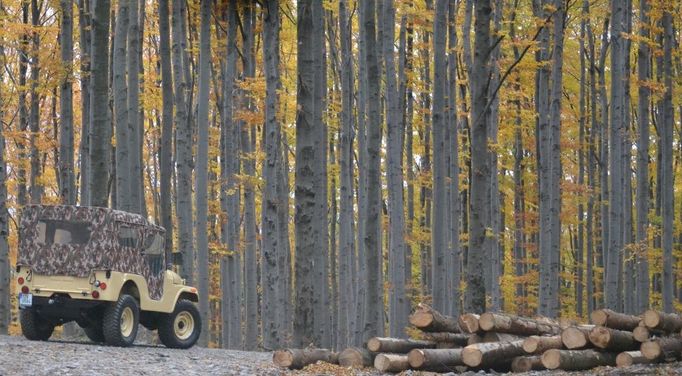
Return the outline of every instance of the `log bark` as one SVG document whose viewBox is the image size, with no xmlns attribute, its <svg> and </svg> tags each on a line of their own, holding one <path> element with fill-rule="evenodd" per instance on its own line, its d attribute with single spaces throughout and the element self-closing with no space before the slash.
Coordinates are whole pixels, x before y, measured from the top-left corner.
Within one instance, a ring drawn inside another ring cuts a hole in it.
<svg viewBox="0 0 682 376">
<path fill-rule="evenodd" d="M 301 369 L 308 365 L 321 361 L 334 364 L 338 364 L 338 354 L 327 349 L 311 348 L 304 349 L 286 349 L 275 351 L 273 355 L 273 360 L 274 364 L 280 367 L 292 369 Z"/>
<path fill-rule="evenodd" d="M 466 346 L 471 335 L 462 333 L 452 333 L 445 332 L 441 333 L 424 333 L 424 339 L 428 341 L 437 342 L 437 347 L 443 344 L 448 344 L 458 346 Z"/>
<path fill-rule="evenodd" d="M 682 338 L 674 337 L 668 337 L 664 338 L 659 338 L 642 343 L 640 350 L 647 359 L 656 360 L 679 359 L 682 351 Z"/>
<path fill-rule="evenodd" d="M 477 333 L 480 329 L 479 323 L 480 315 L 471 313 L 467 313 L 460 316 L 458 322 L 460 329 L 465 333 Z"/>
<path fill-rule="evenodd" d="M 410 365 L 408 361 L 408 356 L 403 354 L 378 354 L 374 361 L 374 367 L 381 372 L 393 372 L 395 373 L 404 371 L 410 368 Z"/>
<path fill-rule="evenodd" d="M 599 310 L 593 311 L 590 317 L 593 324 L 614 329 L 631 331 L 640 325 L 641 318 L 638 316 L 629 315 L 613 311 L 609 309 L 603 309 Z"/>
<path fill-rule="evenodd" d="M 483 341 L 483 335 L 479 334 L 474 334 L 470 336 L 467 342 L 467 345 L 471 345 L 484 342 Z"/>
<path fill-rule="evenodd" d="M 544 320 L 538 320 L 515 316 L 497 313 L 484 313 L 479 320 L 480 329 L 487 331 L 493 331 L 505 333 L 530 336 L 531 335 L 559 334 L 561 330 L 559 325 L 553 324 Z"/>
<path fill-rule="evenodd" d="M 650 329 L 654 329 L 669 333 L 675 332 L 679 332 L 682 328 L 682 317 L 676 314 L 666 313 L 653 310 L 647 310 L 643 315 L 643 320 L 646 327 Z"/>
<path fill-rule="evenodd" d="M 399 353 L 406 354 L 414 349 L 421 348 L 436 348 L 436 343 L 431 341 L 427 341 L 404 339 L 380 337 L 373 337 L 368 340 L 367 345 L 367 349 L 372 352 L 383 353 Z"/>
<path fill-rule="evenodd" d="M 493 332 L 487 332 L 482 336 L 482 341 L 487 343 L 492 342 L 509 342 L 521 340 L 525 340 L 525 337 L 519 336 L 513 334 Z"/>
<path fill-rule="evenodd" d="M 628 367 L 634 364 L 644 364 L 653 362 L 653 360 L 648 359 L 643 355 L 641 351 L 625 351 L 617 355 L 616 359 L 616 363 L 617 367 Z"/>
<path fill-rule="evenodd" d="M 561 369 L 567 371 L 574 371 L 585 370 L 600 366 L 614 366 L 616 363 L 616 354 L 612 353 L 600 352 L 593 350 L 564 350 L 552 349 L 545 352 L 542 356 L 542 364 L 548 369 Z"/>
<path fill-rule="evenodd" d="M 441 332 L 460 333 L 461 330 L 456 319 L 442 314 L 428 306 L 420 304 L 418 308 L 409 318 L 410 323 L 421 330 L 427 332 Z"/>
<path fill-rule="evenodd" d="M 414 349 L 408 353 L 408 362 L 413 369 L 430 371 L 435 372 L 445 372 L 452 371 L 453 368 L 464 365 L 462 358 L 462 349 Z"/>
<path fill-rule="evenodd" d="M 373 365 L 376 354 L 372 353 L 366 349 L 357 347 L 350 347 L 342 351 L 338 356 L 338 364 L 343 367 L 360 368 L 369 367 Z"/>
<path fill-rule="evenodd" d="M 509 362 L 512 358 L 526 354 L 522 348 L 523 341 L 516 341 L 512 342 L 482 343 L 467 346 L 463 349 L 462 356 L 464 364 L 471 367 L 484 368 L 493 368 Z"/>
<path fill-rule="evenodd" d="M 532 370 L 541 370 L 545 369 L 544 364 L 543 366 L 541 356 L 520 356 L 513 359 L 511 364 L 511 368 L 512 372 L 528 372 Z"/>
<path fill-rule="evenodd" d="M 561 349 L 563 346 L 562 339 L 560 335 L 553 336 L 532 336 L 525 339 L 522 346 L 525 352 L 529 354 L 541 354 L 550 349 Z"/>
<path fill-rule="evenodd" d="M 574 326 L 564 329 L 561 333 L 562 342 L 567 349 L 578 349 L 586 347 L 591 345 L 589 338 L 589 333 L 595 327 L 592 325 L 582 325 L 580 326 Z"/>
<path fill-rule="evenodd" d="M 635 341 L 631 332 L 619 330 L 598 326 L 590 332 L 589 337 L 591 343 L 595 346 L 602 349 L 607 349 L 611 351 L 625 351 L 636 350 L 639 346 L 639 342 Z"/>
</svg>

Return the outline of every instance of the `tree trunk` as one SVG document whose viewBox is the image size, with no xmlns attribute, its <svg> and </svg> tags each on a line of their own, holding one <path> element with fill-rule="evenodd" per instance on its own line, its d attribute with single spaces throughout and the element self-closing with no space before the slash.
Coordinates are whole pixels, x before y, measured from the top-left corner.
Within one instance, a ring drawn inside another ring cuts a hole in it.
<svg viewBox="0 0 682 376">
<path fill-rule="evenodd" d="M 127 41 L 129 27 L 130 5 L 130 0 L 123 0 L 118 3 L 115 30 L 113 64 L 112 68 L 113 77 L 114 110 L 116 145 L 115 151 L 116 173 L 116 207 L 121 210 L 131 211 L 131 178 L 132 174 L 130 160 L 130 135 L 128 110 L 128 99 L 126 81 L 126 67 Z"/>
<path fill-rule="evenodd" d="M 674 285 L 673 276 L 673 254 L 674 190 L 674 173 L 672 156 L 673 150 L 674 111 L 672 102 L 673 91 L 672 53 L 674 40 L 672 15 L 669 9 L 663 12 L 662 22 L 663 32 L 663 79 L 665 89 L 662 102 L 661 144 L 660 148 L 662 157 L 661 166 L 661 198 L 663 227 L 662 231 L 663 265 L 663 287 L 662 292 L 663 308 L 664 312 L 673 312 Z"/>
<path fill-rule="evenodd" d="M 364 244 L 367 291 L 365 295 L 364 330 L 364 337 L 369 338 L 383 333 L 383 291 L 381 263 L 381 227 L 381 191 L 380 152 L 382 134 L 381 130 L 380 97 L 380 71 L 378 62 L 375 14 L 375 2 L 364 2 L 362 9 L 364 16 L 364 22 L 361 26 L 361 37 L 364 41 L 366 51 L 367 83 L 367 111 L 368 117 L 367 132 L 367 214 L 364 222 L 363 239 Z"/>
<path fill-rule="evenodd" d="M 141 44 L 140 35 L 139 0 L 130 0 L 129 11 L 129 23 L 127 53 L 127 69 L 128 73 L 127 77 L 128 89 L 127 93 L 128 119 L 128 146 L 130 174 L 129 181 L 130 186 L 129 188 L 130 196 L 129 198 L 130 210 L 135 213 L 142 214 L 143 200 L 144 200 L 142 176 L 140 127 L 142 126 L 139 114 L 140 110 L 139 91 L 140 93 L 139 71 L 141 63 L 140 58 Z"/>
<path fill-rule="evenodd" d="M 616 361 L 616 354 L 612 353 L 604 353 L 593 350 L 561 350 L 553 349 L 546 352 L 542 355 L 542 362 L 545 367 L 550 370 L 559 369 L 566 371 L 576 371 L 585 370 L 601 366 L 614 366 Z"/>
<path fill-rule="evenodd" d="M 80 187 L 79 201 L 80 205 L 86 205 L 90 202 L 88 186 L 89 182 L 90 161 L 89 157 L 90 139 L 90 72 L 91 48 L 91 2 L 87 0 L 79 0 L 79 17 L 80 51 L 81 55 L 80 62 L 81 115 L 81 138 L 79 147 Z"/>
<path fill-rule="evenodd" d="M 172 196 L 171 180 L 173 165 L 172 166 L 173 126 L 173 80 L 171 68 L 170 41 L 169 8 L 168 0 L 160 0 L 158 7 L 159 21 L 160 53 L 162 101 L 161 143 L 159 148 L 160 160 L 160 210 L 161 224 L 165 229 L 165 244 L 166 260 L 170 260 L 173 244 Z"/>
<path fill-rule="evenodd" d="M 192 229 L 192 166 L 193 162 L 192 153 L 191 126 L 189 119 L 187 99 L 186 95 L 189 83 L 185 80 L 185 71 L 190 71 L 182 56 L 185 52 L 183 47 L 186 36 L 183 30 L 184 16 L 183 16 L 181 0 L 173 0 L 172 11 L 172 51 L 175 100 L 175 138 L 177 179 L 176 180 L 176 211 L 178 226 L 178 246 L 181 257 L 180 273 L 190 286 L 194 284 L 194 237 Z"/>
<path fill-rule="evenodd" d="M 329 343 L 329 308 L 326 304 L 327 276 L 326 260 L 328 245 L 326 238 L 318 230 L 319 223 L 323 223 L 326 235 L 326 212 L 319 210 L 322 199 L 326 204 L 326 176 L 321 176 L 320 164 L 326 164 L 325 142 L 320 143 L 320 133 L 325 133 L 318 102 L 320 87 L 325 84 L 321 81 L 320 63 L 323 59 L 324 50 L 322 45 L 313 34 L 317 31 L 324 33 L 317 23 L 322 22 L 322 7 L 321 3 L 308 0 L 298 2 L 297 15 L 298 44 L 311 47 L 298 50 L 298 71 L 299 83 L 297 92 L 296 147 L 296 213 L 295 217 L 296 235 L 296 259 L 295 263 L 296 305 L 294 320 L 294 343 L 300 345 L 312 343 L 323 345 Z M 324 187 L 324 192 L 316 189 Z"/>
<path fill-rule="evenodd" d="M 39 57 L 40 43 L 40 39 L 39 28 L 41 24 L 40 16 L 42 11 L 42 1 L 39 8 L 38 0 L 31 0 L 31 16 L 33 29 L 32 42 L 32 49 L 30 61 L 31 70 L 30 87 L 31 98 L 30 105 L 29 121 L 30 127 L 30 161 L 31 171 L 29 181 L 31 204 L 40 204 L 42 197 L 44 188 L 41 182 L 41 152 L 38 145 L 38 138 L 40 134 L 40 95 L 38 91 L 40 75 L 41 65 Z"/>
<path fill-rule="evenodd" d="M 210 28 L 211 20 L 211 2 L 207 0 L 202 0 L 200 14 L 199 84 L 198 88 L 197 145 L 195 193 L 196 205 L 196 226 L 197 270 L 199 297 L 199 309 L 202 320 L 202 332 L 199 342 L 202 346 L 208 346 L 209 325 L 210 320 L 209 313 L 209 264 L 207 224 L 208 208 L 208 163 L 209 101 L 210 83 L 209 79 L 211 54 L 211 32 Z M 131 87 L 130 90 L 137 90 L 137 87 Z M 136 129 L 129 134 L 136 134 Z M 133 118 L 137 118 L 137 110 Z"/>
<path fill-rule="evenodd" d="M 481 317 L 477 314 L 468 313 L 460 316 L 458 320 L 458 325 L 462 332 L 469 333 L 474 333 L 479 332 L 480 328 L 479 321 Z"/>
<path fill-rule="evenodd" d="M 649 127 L 650 112 L 649 107 L 651 90 L 649 86 L 641 84 L 638 87 L 638 108 L 637 174 L 636 205 L 637 219 L 636 224 L 636 239 L 638 252 L 636 258 L 637 266 L 637 278 L 636 291 L 637 301 L 636 306 L 638 312 L 643 312 L 649 308 L 649 291 L 650 287 L 648 259 L 648 251 L 649 245 L 647 232 L 649 225 L 648 221 L 649 207 L 649 140 L 650 136 Z M 639 43 L 637 59 L 638 80 L 643 83 L 651 79 L 651 51 L 648 43 Z M 640 25 L 648 25 L 650 8 L 649 2 L 645 0 L 640 0 Z M 644 40 L 649 39 L 649 27 L 640 27 L 639 35 Z"/>
<path fill-rule="evenodd" d="M 437 346 L 454 347 L 459 347 L 466 346 L 470 337 L 472 337 L 468 334 L 461 333 L 439 332 L 434 333 L 424 333 L 423 336 L 427 341 L 437 342 Z"/>
<path fill-rule="evenodd" d="M 65 70 L 63 80 L 61 84 L 60 107 L 59 158 L 59 168 L 60 196 L 63 204 L 72 205 L 76 205 L 76 195 L 74 165 L 74 141 L 73 118 L 73 92 L 72 88 L 73 74 L 73 0 L 61 0 L 60 4 L 61 10 L 61 19 L 60 40 L 61 60 Z"/>
<path fill-rule="evenodd" d="M 10 299 L 10 278 L 11 278 L 8 236 L 9 230 L 7 203 L 7 188 L 6 184 L 7 176 L 7 167 L 5 159 L 5 146 L 4 127 L 0 127 L 0 334 L 7 335 L 9 331 L 9 327 L 11 320 L 11 316 L 12 307 Z M 0 56 L 5 57 L 4 44 L 0 44 Z M 0 71 L 0 81 L 4 81 L 4 71 Z M 0 100 L 5 100 L 5 94 L 0 92 Z M 0 118 L 4 118 L 4 111 L 0 108 Z"/>
<path fill-rule="evenodd" d="M 487 187 L 490 180 L 490 174 L 488 140 L 489 113 L 487 107 L 488 102 L 487 81 L 490 74 L 488 64 L 490 43 L 490 21 L 492 9 L 489 0 L 476 1 L 475 42 L 474 62 L 470 77 L 472 97 L 471 126 L 471 169 L 472 173 L 470 187 Z M 465 299 L 465 311 L 482 313 L 486 306 L 485 298 L 486 294 L 483 276 L 481 274 L 485 257 L 483 253 L 486 235 L 486 228 L 490 228 L 490 219 L 486 214 L 486 206 L 488 202 L 485 189 L 471 189 L 470 196 L 469 249 L 466 274 L 467 288 Z"/>
<path fill-rule="evenodd" d="M 90 73 L 91 86 L 90 91 L 90 135 L 89 158 L 90 162 L 88 188 L 90 202 L 81 204 L 104 207 L 108 207 L 111 148 L 111 126 L 108 106 L 102 104 L 108 103 L 109 91 L 108 75 L 109 67 L 109 61 L 108 57 L 109 47 L 110 0 L 97 0 L 92 2 L 92 24 L 91 29 L 92 39 Z"/>
<path fill-rule="evenodd" d="M 263 171 L 264 186 L 262 204 L 262 260 L 261 264 L 262 308 L 262 322 L 263 344 L 266 349 L 281 347 L 281 335 L 277 317 L 282 313 L 277 300 L 278 288 L 282 282 L 279 273 L 278 243 L 279 239 L 278 228 L 278 211 L 281 210 L 277 192 L 278 180 L 278 164 L 280 160 L 280 127 L 278 118 L 279 100 L 277 92 L 280 88 L 279 67 L 279 31 L 280 27 L 278 1 L 269 1 L 264 16 L 263 32 L 264 44 L 263 48 L 266 76 L 265 132 L 264 138 L 266 156 Z"/>
</svg>

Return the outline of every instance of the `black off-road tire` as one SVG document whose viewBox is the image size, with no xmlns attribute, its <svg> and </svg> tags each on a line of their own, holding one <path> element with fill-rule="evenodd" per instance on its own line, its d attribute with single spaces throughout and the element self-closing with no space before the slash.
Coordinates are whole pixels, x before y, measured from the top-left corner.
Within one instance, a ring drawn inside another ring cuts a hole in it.
<svg viewBox="0 0 682 376">
<path fill-rule="evenodd" d="M 139 315 L 139 305 L 134 297 L 126 294 L 121 294 L 117 302 L 113 303 L 106 307 L 104 313 L 102 326 L 104 339 L 107 344 L 112 346 L 127 347 L 131 346 L 134 342 L 138 331 Z M 132 321 L 127 324 L 131 326 L 129 333 L 125 335 L 122 321 L 126 321 L 124 315 L 132 314 Z"/>
<path fill-rule="evenodd" d="M 45 341 L 49 339 L 53 333 L 55 326 L 54 324 L 43 318 L 33 309 L 30 308 L 20 309 L 20 321 L 22 333 L 26 339 L 38 341 Z"/>
<path fill-rule="evenodd" d="M 189 300 L 181 299 L 176 304 L 174 311 L 169 314 L 164 314 L 159 321 L 158 332 L 160 341 L 167 347 L 171 348 L 186 349 L 191 347 L 198 341 L 201 331 L 201 316 L 195 304 Z M 178 330 L 183 331 L 181 330 L 188 327 L 181 325 L 181 321 L 188 322 L 191 316 L 191 332 L 185 331 L 184 335 L 178 335 Z M 179 321 L 176 323 L 176 318 Z M 178 323 L 178 328 L 175 327 Z"/>
<path fill-rule="evenodd" d="M 101 321 L 93 323 L 89 326 L 83 327 L 83 329 L 87 337 L 93 342 L 97 343 L 101 343 L 105 342 L 105 338 L 103 329 Z"/>
</svg>

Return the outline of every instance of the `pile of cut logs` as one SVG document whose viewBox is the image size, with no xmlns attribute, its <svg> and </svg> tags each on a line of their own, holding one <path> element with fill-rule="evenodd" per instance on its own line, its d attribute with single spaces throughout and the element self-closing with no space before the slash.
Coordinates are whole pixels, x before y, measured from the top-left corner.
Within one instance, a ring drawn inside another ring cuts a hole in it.
<svg viewBox="0 0 682 376">
<path fill-rule="evenodd" d="M 682 316 L 649 310 L 638 316 L 628 315 L 605 309 L 594 311 L 591 316 L 592 325 L 562 323 L 546 318 L 528 318 L 501 313 L 465 314 L 457 318 L 446 316 L 425 305 L 421 305 L 410 317 L 410 324 L 418 329 L 413 339 L 375 337 L 368 340 L 364 348 L 351 347 L 339 353 L 317 348 L 277 350 L 272 359 L 277 366 L 298 369 L 319 361 L 357 368 L 374 366 L 378 371 L 398 373 L 409 369 L 436 372 L 461 372 L 468 369 L 525 372 L 533 370 L 558 369 L 569 371 L 586 370 L 601 366 L 626 367 L 635 364 L 673 361 L 682 359 Z"/>
</svg>

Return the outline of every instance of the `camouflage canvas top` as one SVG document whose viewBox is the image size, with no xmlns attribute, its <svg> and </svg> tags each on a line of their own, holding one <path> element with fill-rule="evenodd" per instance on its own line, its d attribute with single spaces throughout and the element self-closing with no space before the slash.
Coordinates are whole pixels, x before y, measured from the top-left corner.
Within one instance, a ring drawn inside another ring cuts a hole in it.
<svg viewBox="0 0 682 376">
<path fill-rule="evenodd" d="M 31 267 L 35 273 L 46 275 L 63 275 L 86 277 L 94 270 L 109 270 L 143 275 L 147 281 L 152 299 L 160 299 L 162 294 L 163 276 L 165 270 L 163 237 L 165 229 L 148 223 L 141 215 L 100 207 L 30 205 L 23 208 L 20 224 L 20 239 L 17 265 Z"/>
</svg>

